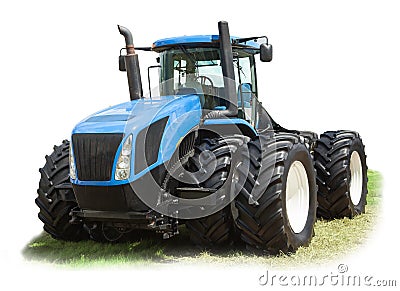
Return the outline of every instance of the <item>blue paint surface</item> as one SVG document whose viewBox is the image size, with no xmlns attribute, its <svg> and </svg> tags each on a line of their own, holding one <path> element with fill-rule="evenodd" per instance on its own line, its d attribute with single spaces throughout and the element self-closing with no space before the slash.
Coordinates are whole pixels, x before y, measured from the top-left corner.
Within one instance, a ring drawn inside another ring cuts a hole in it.
<svg viewBox="0 0 400 291">
<path fill-rule="evenodd" d="M 168 46 L 180 45 L 196 43 L 211 43 L 215 42 L 219 40 L 219 36 L 217 35 L 195 35 L 191 36 L 184 36 L 167 38 L 158 40 L 153 43 L 153 49 L 157 50 L 157 48 Z M 260 44 L 256 42 L 252 41 L 247 41 L 247 42 L 239 44 L 241 46 L 249 46 L 253 48 L 259 49 L 260 48 Z M 231 36 L 231 40 L 239 39 L 238 38 L 238 37 Z"/>
<path fill-rule="evenodd" d="M 82 133 L 124 133 L 124 138 L 120 145 L 114 158 L 114 162 L 112 176 L 110 181 L 81 181 L 77 179 L 71 181 L 75 184 L 84 185 L 109 186 L 125 184 L 138 179 L 146 173 L 170 159 L 181 139 L 193 128 L 199 125 L 202 112 L 198 95 L 182 95 L 178 96 L 163 96 L 150 99 L 141 99 L 116 105 L 100 111 L 86 118 L 76 125 L 71 134 Z M 134 174 L 134 164 L 136 136 L 140 131 L 156 121 L 168 116 L 169 117 L 162 138 L 157 162 L 139 173 Z M 116 163 L 124 142 L 131 133 L 133 137 L 132 144 L 131 167 L 131 173 L 129 179 L 121 181 L 114 180 Z"/>
</svg>

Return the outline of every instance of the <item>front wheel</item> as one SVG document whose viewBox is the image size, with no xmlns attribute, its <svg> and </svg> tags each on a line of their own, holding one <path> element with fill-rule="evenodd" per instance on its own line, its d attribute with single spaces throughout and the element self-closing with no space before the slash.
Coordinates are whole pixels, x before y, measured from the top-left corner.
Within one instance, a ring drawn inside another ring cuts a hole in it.
<svg viewBox="0 0 400 291">
<path fill-rule="evenodd" d="M 40 210 L 38 216 L 44 225 L 44 230 L 56 239 L 71 241 L 76 241 L 88 239 L 88 235 L 82 223 L 72 224 L 70 222 L 71 217 L 70 212 L 77 204 L 76 199 L 71 184 L 69 176 L 69 141 L 65 140 L 60 146 L 54 146 L 54 151 L 50 156 L 46 156 L 46 164 L 39 170 L 41 174 L 38 191 L 38 197 L 34 200 Z"/>
<path fill-rule="evenodd" d="M 281 252 L 287 253 L 296 251 L 299 247 L 308 245 L 313 235 L 313 228 L 316 218 L 317 197 L 315 175 L 312 158 L 302 138 L 296 135 L 285 133 L 274 133 L 261 147 L 259 139 L 248 143 L 249 162 L 249 169 L 244 186 L 236 199 L 236 206 L 238 213 L 236 224 L 240 232 L 241 238 L 248 246 L 274 254 Z M 256 194 L 261 187 L 262 189 L 260 197 Z"/>
<path fill-rule="evenodd" d="M 219 189 L 227 182 L 231 168 L 232 157 L 238 146 L 243 143 L 243 137 L 239 136 L 232 136 L 234 137 L 206 138 L 199 145 L 195 147 L 195 152 L 189 162 L 189 166 L 194 171 L 204 170 L 204 172 L 211 172 L 208 168 L 209 164 L 202 162 L 201 155 L 208 152 L 215 157 L 216 167 L 208 178 L 200 184 L 201 187 Z M 202 247 L 214 247 L 229 243 L 232 239 L 233 235 L 233 222 L 230 204 L 222 209 L 208 216 L 200 218 L 187 220 L 186 225 L 189 232 L 191 241 L 196 245 Z"/>
</svg>

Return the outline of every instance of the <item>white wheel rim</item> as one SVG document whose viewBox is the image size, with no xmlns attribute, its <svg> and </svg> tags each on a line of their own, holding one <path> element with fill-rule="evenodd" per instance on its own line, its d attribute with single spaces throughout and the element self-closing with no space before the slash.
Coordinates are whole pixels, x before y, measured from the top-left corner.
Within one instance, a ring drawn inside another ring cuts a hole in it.
<svg viewBox="0 0 400 291">
<path fill-rule="evenodd" d="M 350 183 L 350 197 L 353 204 L 354 205 L 358 205 L 360 201 L 362 194 L 363 178 L 362 165 L 360 156 L 358 152 L 357 151 L 353 151 L 351 155 L 350 162 L 350 170 L 351 174 Z"/>
<path fill-rule="evenodd" d="M 295 233 L 300 233 L 304 228 L 306 224 L 309 210 L 309 195 L 310 197 L 308 178 L 306 170 L 303 164 L 299 161 L 295 161 L 291 166 L 288 173 L 286 188 L 286 211 L 289 222 L 292 229 Z"/>
</svg>

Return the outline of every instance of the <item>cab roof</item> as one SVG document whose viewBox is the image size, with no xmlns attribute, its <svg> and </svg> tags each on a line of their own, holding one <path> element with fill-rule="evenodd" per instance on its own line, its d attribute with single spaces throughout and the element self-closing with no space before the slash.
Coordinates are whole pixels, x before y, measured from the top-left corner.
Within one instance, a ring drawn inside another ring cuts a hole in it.
<svg viewBox="0 0 400 291">
<path fill-rule="evenodd" d="M 183 36 L 167 38 L 161 39 L 154 42 L 152 48 L 153 50 L 160 51 L 169 47 L 180 45 L 184 45 L 199 44 L 199 45 L 214 44 L 219 41 L 219 35 L 194 35 L 190 36 Z M 244 42 L 242 42 L 239 44 L 234 44 L 236 45 L 245 47 L 249 47 L 253 48 L 258 49 L 260 48 L 260 44 L 252 40 Z M 230 36 L 233 43 L 237 39 L 240 37 Z"/>
</svg>

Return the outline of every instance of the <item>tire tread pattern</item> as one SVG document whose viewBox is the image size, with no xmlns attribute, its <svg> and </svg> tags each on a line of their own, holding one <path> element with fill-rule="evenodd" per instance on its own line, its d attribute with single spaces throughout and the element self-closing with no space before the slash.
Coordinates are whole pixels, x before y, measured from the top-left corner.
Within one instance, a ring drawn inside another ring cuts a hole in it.
<svg viewBox="0 0 400 291">
<path fill-rule="evenodd" d="M 343 130 L 337 131 L 328 131 L 322 134 L 317 142 L 314 152 L 315 167 L 317 172 L 318 198 L 317 216 L 328 219 L 348 217 L 351 218 L 365 210 L 357 210 L 352 204 L 349 191 L 350 187 L 350 176 L 349 154 L 351 145 L 358 139 L 362 142 L 359 133 L 353 131 Z M 367 193 L 367 189 L 365 186 L 361 197 L 364 197 Z"/>
<path fill-rule="evenodd" d="M 200 144 L 195 146 L 194 156 L 189 159 L 189 164 L 195 171 L 208 166 L 200 164 L 200 154 L 205 151 L 210 151 L 215 155 L 217 162 L 216 168 L 213 174 L 200 185 L 202 187 L 218 189 L 225 183 L 228 177 L 231 163 L 232 154 L 243 141 L 243 137 L 236 137 L 213 138 L 206 138 L 202 140 Z M 207 248 L 219 246 L 230 242 L 232 238 L 233 221 L 230 207 L 229 205 L 213 214 L 206 217 L 195 219 L 186 220 L 186 226 L 189 231 L 191 241 L 196 245 L 203 248 Z"/>
<path fill-rule="evenodd" d="M 39 169 L 41 176 L 37 193 L 38 195 L 35 201 L 40 210 L 38 214 L 39 219 L 44 223 L 44 230 L 56 239 L 71 241 L 77 241 L 87 239 L 88 235 L 84 229 L 82 224 L 70 224 L 70 211 L 77 205 L 69 178 L 69 147 L 70 145 L 68 140 L 64 140 L 60 146 L 54 146 L 53 152 L 50 156 L 46 155 L 45 158 L 46 162 L 43 168 Z"/>
<path fill-rule="evenodd" d="M 282 177 L 284 170 L 284 164 L 289 152 L 294 145 L 298 143 L 305 143 L 304 138 L 298 135 L 289 133 L 275 133 L 271 139 L 266 137 L 262 151 L 259 140 L 250 141 L 247 145 L 251 161 L 248 176 L 244 186 L 236 200 L 236 205 L 239 215 L 236 222 L 241 234 L 241 239 L 252 249 L 261 250 L 271 254 L 276 254 L 280 252 L 288 253 L 296 249 L 288 242 L 288 236 L 285 229 L 285 224 L 283 216 L 283 202 L 281 196 L 283 182 Z M 263 193 L 257 201 L 259 205 L 250 204 L 248 200 L 248 195 L 256 185 L 254 181 L 265 181 L 262 175 L 269 171 L 270 181 L 267 187 L 263 187 Z M 263 165 L 264 170 L 261 169 L 261 158 L 266 162 L 266 166 Z"/>
</svg>

